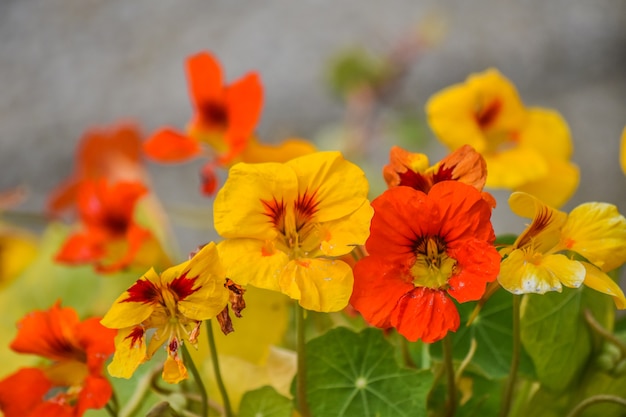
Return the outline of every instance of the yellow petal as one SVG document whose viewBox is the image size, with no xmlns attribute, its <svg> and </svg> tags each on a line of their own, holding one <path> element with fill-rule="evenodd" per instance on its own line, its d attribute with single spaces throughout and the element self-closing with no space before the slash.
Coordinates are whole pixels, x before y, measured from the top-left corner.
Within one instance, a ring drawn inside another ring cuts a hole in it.
<svg viewBox="0 0 626 417">
<path fill-rule="evenodd" d="M 26 233 L 8 230 L 2 230 L 0 236 L 0 255 L 1 259 L 0 266 L 0 288 L 11 282 L 34 260 L 38 249 L 37 242 L 35 238 Z"/>
<path fill-rule="evenodd" d="M 604 271 L 611 271 L 626 262 L 626 218 L 619 213 L 617 207 L 611 204 L 591 202 L 579 205 L 571 211 L 562 231 L 562 244 L 566 248 L 582 255 L 589 261 Z"/>
<path fill-rule="evenodd" d="M 218 250 L 226 271 L 226 275 L 236 283 L 240 285 L 246 285 L 250 284 L 262 288 L 278 291 L 280 291 L 279 278 L 283 269 L 289 260 L 287 255 L 284 252 L 274 249 L 272 242 L 266 242 L 254 239 L 245 239 L 228 239 L 221 242 L 218 246 Z"/>
<path fill-rule="evenodd" d="M 217 233 L 226 238 L 248 237 L 266 240 L 273 240 L 277 234 L 265 207 L 263 201 L 271 202 L 275 198 L 280 202 L 291 203 L 297 198 L 298 188 L 298 180 L 293 170 L 284 164 L 276 163 L 248 164 L 240 163 L 233 166 L 229 171 L 228 178 L 216 197 L 214 204 L 214 225 Z"/>
<path fill-rule="evenodd" d="M 178 302 L 178 310 L 186 317 L 195 320 L 201 321 L 211 319 L 221 312 L 228 303 L 229 295 L 229 291 L 224 286 L 226 279 L 226 274 L 219 257 L 217 247 L 213 241 L 206 245 L 189 261 L 185 276 L 188 278 L 196 278 L 193 287 L 194 292 Z M 170 282 L 174 279 L 180 277 L 180 275 L 169 276 L 168 270 L 163 273 L 163 281 Z"/>
<path fill-rule="evenodd" d="M 515 147 L 501 152 L 486 154 L 484 156 L 487 166 L 488 176 L 487 174 L 486 186 L 492 188 L 498 188 L 515 189 L 525 184 L 542 179 L 548 174 L 549 168 L 546 159 L 540 153 L 533 149 L 527 148 Z"/>
<path fill-rule="evenodd" d="M 553 110 L 540 108 L 532 108 L 528 110 L 528 117 L 527 122 L 524 127 L 518 134 L 519 146 L 535 149 L 543 155 L 554 159 L 567 160 L 571 157 L 573 151 L 573 147 L 569 128 L 564 118 L 557 112 Z"/>
<path fill-rule="evenodd" d="M 590 288 L 608 295 L 612 296 L 617 308 L 620 309 L 626 309 L 626 298 L 621 288 L 604 272 L 592 265 L 586 262 L 582 262 L 586 270 L 586 274 L 584 284 Z"/>
<path fill-rule="evenodd" d="M 331 222 L 327 222 L 320 226 L 323 232 L 320 249 L 324 256 L 333 257 L 344 255 L 350 253 L 356 246 L 364 244 L 369 235 L 370 222 L 374 211 L 367 200 L 358 210 L 344 218 Z"/>
<path fill-rule="evenodd" d="M 154 305 L 149 303 L 130 301 L 124 301 L 130 297 L 130 292 L 126 291 L 117 298 L 109 310 L 101 320 L 101 324 L 108 328 L 119 329 L 130 327 L 138 324 L 142 322 L 150 316 L 154 310 Z M 146 280 L 156 284 L 159 283 L 160 278 L 154 269 L 150 269 L 140 280 Z"/>
<path fill-rule="evenodd" d="M 552 207 L 558 208 L 562 206 L 573 196 L 579 185 L 580 175 L 578 167 L 568 161 L 552 159 L 547 158 L 549 170 L 544 178 L 526 183 L 516 188 L 516 191 L 522 191 L 533 195 Z"/>
<path fill-rule="evenodd" d="M 288 139 L 278 144 L 261 143 L 256 138 L 252 138 L 238 157 L 240 161 L 248 163 L 277 162 L 284 162 L 300 156 L 315 152 L 316 148 L 312 143 L 303 139 L 293 138 Z"/>
<path fill-rule="evenodd" d="M 291 160 L 285 164 L 297 174 L 299 195 L 315 192 L 315 199 L 318 203 L 316 207 L 315 222 L 325 222 L 341 218 L 357 210 L 367 199 L 369 185 L 363 171 L 356 165 L 344 159 L 340 152 L 317 152 Z"/>
<path fill-rule="evenodd" d="M 280 278 L 281 291 L 294 299 L 299 300 L 300 305 L 307 310 L 324 312 L 339 311 L 347 306 L 352 291 L 353 283 L 352 269 L 345 263 L 339 260 L 319 259 L 302 259 L 292 261 L 284 268 Z"/>
<path fill-rule="evenodd" d="M 164 381 L 172 384 L 176 384 L 188 378 L 188 374 L 185 366 L 182 360 L 178 357 L 174 358 L 170 355 L 168 355 L 163 367 L 162 377 Z"/>
<path fill-rule="evenodd" d="M 571 287 L 577 287 L 581 285 L 585 276 L 585 269 L 579 262 L 571 260 L 562 254 L 544 256 L 538 253 L 528 254 L 519 249 L 513 251 L 502 262 L 498 280 L 501 286 L 510 292 L 517 294 L 534 293 L 543 294 L 549 291 L 562 291 L 562 284 Z"/>
<path fill-rule="evenodd" d="M 561 234 L 561 230 L 567 219 L 567 214 L 550 207 L 537 198 L 529 194 L 521 192 L 513 192 L 508 201 L 511 209 L 515 214 L 527 218 L 533 218 L 532 222 L 516 240 L 514 247 L 519 248 L 532 245 L 532 250 L 541 253 L 545 253 L 552 249 L 558 244 Z"/>
<path fill-rule="evenodd" d="M 129 327 L 119 330 L 115 338 L 115 353 L 112 360 L 107 369 L 110 375 L 116 377 L 124 378 L 128 379 L 132 376 L 138 366 L 146 360 L 146 341 L 145 334 L 136 327 Z"/>
</svg>

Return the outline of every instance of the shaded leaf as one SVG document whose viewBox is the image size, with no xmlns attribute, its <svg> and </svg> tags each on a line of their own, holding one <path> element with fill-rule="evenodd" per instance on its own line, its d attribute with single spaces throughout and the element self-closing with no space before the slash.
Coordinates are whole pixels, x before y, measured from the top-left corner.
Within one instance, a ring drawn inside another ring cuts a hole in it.
<svg viewBox="0 0 626 417">
<path fill-rule="evenodd" d="M 265 386 L 255 390 L 247 392 L 242 398 L 240 406 L 239 417 L 291 417 L 293 410 L 292 400 L 281 395 L 273 388 L 269 386 Z"/>
<path fill-rule="evenodd" d="M 379 329 L 367 328 L 358 334 L 340 326 L 307 343 L 306 352 L 308 370 L 307 375 L 307 397 L 312 415 L 317 417 L 334 416 L 382 416 L 413 417 L 426 416 L 426 397 L 432 384 L 432 376 L 429 371 L 418 371 L 400 368 L 394 358 L 394 350 Z"/>
</svg>

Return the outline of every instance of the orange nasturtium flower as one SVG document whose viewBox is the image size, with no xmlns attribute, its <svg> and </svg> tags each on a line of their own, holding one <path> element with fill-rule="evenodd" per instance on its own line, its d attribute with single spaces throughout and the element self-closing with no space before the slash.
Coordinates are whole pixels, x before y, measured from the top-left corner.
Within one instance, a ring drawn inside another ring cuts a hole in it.
<svg viewBox="0 0 626 417">
<path fill-rule="evenodd" d="M 617 307 L 621 309 L 626 309 L 626 299 L 622 290 L 606 273 L 622 265 L 626 260 L 626 218 L 620 214 L 614 205 L 596 202 L 584 203 L 576 207 L 568 214 L 555 209 L 545 204 L 537 198 L 523 192 L 516 192 L 511 195 L 509 202 L 511 209 L 520 216 L 532 219 L 531 223 L 510 247 L 505 248 L 500 252 L 504 256 L 498 281 L 503 288 L 515 294 L 530 293 L 542 294 L 549 291 L 562 291 L 562 285 L 575 288 L 582 284 L 613 297 Z"/>
<path fill-rule="evenodd" d="M 293 157 L 312 152 L 315 148 L 306 141 L 295 139 L 286 141 L 278 147 L 259 143 L 253 135 L 261 113 L 263 101 L 262 87 L 257 73 L 252 72 L 229 85 L 225 84 L 219 63 L 209 52 L 200 52 L 188 58 L 186 62 L 186 69 L 189 86 L 189 92 L 194 110 L 193 118 L 188 125 L 185 134 L 170 128 L 161 129 L 144 143 L 144 152 L 156 161 L 167 163 L 183 162 L 202 155 L 206 151 L 214 155 L 211 161 L 205 165 L 202 171 L 204 194 L 211 194 L 215 192 L 217 181 L 214 171 L 215 167 L 225 167 L 238 160 L 248 162 L 285 161 Z"/>
<path fill-rule="evenodd" d="M 104 328 L 99 322 L 99 318 L 91 318 L 81 322 L 73 308 L 60 308 L 60 303 L 57 303 L 47 311 L 34 311 L 19 321 L 17 338 L 10 344 L 13 350 L 20 353 L 36 354 L 50 360 L 50 364 L 34 368 L 23 368 L 0 381 L 0 409 L 6 417 L 81 417 L 87 409 L 98 409 L 105 406 L 112 394 L 112 386 L 102 374 L 103 364 L 113 352 L 115 331 Z"/>
<path fill-rule="evenodd" d="M 390 153 L 390 163 L 383 168 L 383 176 L 389 188 L 400 186 L 407 186 L 426 193 L 438 182 L 450 180 L 459 181 L 472 186 L 479 191 L 483 190 L 487 177 L 487 169 L 485 159 L 469 145 L 464 145 L 459 148 L 431 167 L 427 155 L 419 153 L 411 153 L 397 146 L 392 147 Z M 497 201 L 488 193 L 483 191 L 483 197 L 494 209 Z"/>
<path fill-rule="evenodd" d="M 306 309 L 325 312 L 342 310 L 347 305 L 353 284 L 353 275 L 351 267 L 337 258 L 351 252 L 356 245 L 362 245 L 367 237 L 372 210 L 367 199 L 368 184 L 362 169 L 345 160 L 339 152 L 319 152 L 297 158 L 285 163 L 237 164 L 230 169 L 228 179 L 217 195 L 214 205 L 215 230 L 226 239 L 220 243 L 219 249 L 229 277 L 242 285 L 250 285 L 282 292 L 297 301 Z"/>
<path fill-rule="evenodd" d="M 147 179 L 147 174 L 143 166 L 141 156 L 142 137 L 138 127 L 128 122 L 107 128 L 95 128 L 84 133 L 77 148 L 76 157 L 76 164 L 72 175 L 53 191 L 48 202 L 48 210 L 53 214 L 59 214 L 64 210 L 75 206 L 79 188 L 83 181 L 92 181 L 104 178 L 111 182 L 126 181 L 137 181 L 145 183 Z"/>
<path fill-rule="evenodd" d="M 579 182 L 579 170 L 570 160 L 573 148 L 568 125 L 559 113 L 550 109 L 525 107 L 514 85 L 493 68 L 482 73 L 470 75 L 465 83 L 457 84 L 449 87 L 431 97 L 426 106 L 428 121 L 437 138 L 452 150 L 457 149 L 467 143 L 484 156 L 489 173 L 486 184 L 490 188 L 501 188 L 528 192 L 556 207 L 563 205 L 574 194 Z"/>
<path fill-rule="evenodd" d="M 394 327 L 410 341 L 420 340 L 430 343 L 440 340 L 450 331 L 456 331 L 460 323 L 458 311 L 450 296 L 460 303 L 481 299 L 488 282 L 495 281 L 499 270 L 500 256 L 493 245 L 495 235 L 490 221 L 491 207 L 474 187 L 457 181 L 444 181 L 434 184 L 427 194 L 409 187 L 395 187 L 387 190 L 373 201 L 374 214 L 371 224 L 371 233 L 365 245 L 369 255 L 358 261 L 354 269 L 355 281 L 350 303 L 372 325 L 382 328 Z"/>
<path fill-rule="evenodd" d="M 189 260 L 166 270 L 159 275 L 152 268 L 116 300 L 101 322 L 104 326 L 119 330 L 115 340 L 115 354 L 107 370 L 114 377 L 130 378 L 140 364 L 150 359 L 160 346 L 165 345 L 168 356 L 164 365 L 162 376 L 164 380 L 170 383 L 177 383 L 189 377 L 181 356 L 181 345 L 187 342 L 196 347 L 202 321 L 214 318 L 226 307 L 229 300 L 229 290 L 225 288 L 226 278 L 215 244 L 212 242 L 206 245 Z"/>
<path fill-rule="evenodd" d="M 620 166 L 622 170 L 623 173 L 626 174 L 626 127 L 625 127 L 622 132 L 620 146 Z"/>
<path fill-rule="evenodd" d="M 149 230 L 139 225 L 134 219 L 135 208 L 139 200 L 147 194 L 149 190 L 140 182 L 118 182 L 110 185 L 105 179 L 92 181 L 82 181 L 77 191 L 78 214 L 81 222 L 81 229 L 73 234 L 66 240 L 54 259 L 59 262 L 73 265 L 88 264 L 93 264 L 98 272 L 114 272 L 132 266 L 142 250 L 161 253 L 157 244 L 153 245 L 155 238 Z"/>
</svg>

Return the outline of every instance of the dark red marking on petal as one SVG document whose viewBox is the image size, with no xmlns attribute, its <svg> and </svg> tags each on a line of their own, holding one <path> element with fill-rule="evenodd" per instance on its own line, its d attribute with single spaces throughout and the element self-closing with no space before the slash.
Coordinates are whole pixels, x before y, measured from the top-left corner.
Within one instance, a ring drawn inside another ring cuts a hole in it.
<svg viewBox="0 0 626 417">
<path fill-rule="evenodd" d="M 301 195 L 299 195 L 294 204 L 294 206 L 296 217 L 296 231 L 299 231 L 314 215 L 318 210 L 319 201 L 316 200 L 317 189 L 311 193 L 307 190 Z"/>
<path fill-rule="evenodd" d="M 142 345 L 143 341 L 143 337 L 145 332 L 142 326 L 137 326 L 132 329 L 132 330 L 129 335 L 125 337 L 125 341 L 127 339 L 131 339 L 131 342 L 130 347 L 132 348 L 139 347 Z"/>
<path fill-rule="evenodd" d="M 260 200 L 265 209 L 265 214 L 268 218 L 269 216 L 269 220 L 281 233 L 285 234 L 285 205 L 283 200 L 279 201 L 278 202 L 275 197 L 271 201 L 265 200 Z"/>
<path fill-rule="evenodd" d="M 200 104 L 199 111 L 202 119 L 206 124 L 220 128 L 227 128 L 229 121 L 229 117 L 227 109 L 224 104 L 213 101 L 208 101 Z"/>
<path fill-rule="evenodd" d="M 502 103 L 500 99 L 495 99 L 489 103 L 485 106 L 479 109 L 475 116 L 477 122 L 482 129 L 489 127 L 493 123 L 500 111 L 502 107 Z"/>
<path fill-rule="evenodd" d="M 180 277 L 175 278 L 172 282 L 168 284 L 168 288 L 177 296 L 177 301 L 181 301 L 201 288 L 201 286 L 194 288 L 193 287 L 196 282 L 197 276 L 195 277 L 188 278 L 187 275 L 189 271 L 184 272 Z"/>
<path fill-rule="evenodd" d="M 433 184 L 436 183 L 449 180 L 455 180 L 457 179 L 453 177 L 453 171 L 456 166 L 445 166 L 441 165 L 438 170 L 434 173 L 433 178 Z"/>
<path fill-rule="evenodd" d="M 168 346 L 168 352 L 173 355 L 174 355 L 177 353 L 179 346 L 179 344 L 177 338 L 172 338 L 169 343 Z"/>
<path fill-rule="evenodd" d="M 121 302 L 139 302 L 144 304 L 148 304 L 158 302 L 160 299 L 160 293 L 157 287 L 150 281 L 146 279 L 140 279 L 127 290 L 129 296 Z"/>
<path fill-rule="evenodd" d="M 518 249 L 519 248 L 523 247 L 530 243 L 533 238 L 542 231 L 547 228 L 552 220 L 552 216 L 553 212 L 547 207 L 542 207 L 539 212 L 535 217 L 531 225 L 523 234 L 517 245 Z"/>
<path fill-rule="evenodd" d="M 428 193 L 432 185 L 428 179 L 424 176 L 409 169 L 405 170 L 407 171 L 398 174 L 400 179 L 399 186 L 407 186 L 425 193 Z"/>
</svg>

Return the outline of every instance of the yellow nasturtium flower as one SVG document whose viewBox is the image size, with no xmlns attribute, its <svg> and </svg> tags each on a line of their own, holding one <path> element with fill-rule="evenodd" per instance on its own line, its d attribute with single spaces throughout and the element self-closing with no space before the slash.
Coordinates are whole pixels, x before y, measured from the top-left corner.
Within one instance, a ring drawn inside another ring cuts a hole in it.
<svg viewBox="0 0 626 417">
<path fill-rule="evenodd" d="M 568 125 L 558 112 L 549 109 L 525 107 L 514 85 L 494 68 L 481 73 L 470 75 L 464 83 L 453 85 L 435 94 L 427 103 L 426 110 L 429 123 L 436 136 L 450 149 L 455 150 L 466 144 L 471 146 L 484 156 L 489 174 L 485 185 L 489 188 L 500 188 L 528 192 L 555 207 L 560 207 L 574 194 L 579 182 L 579 170 L 570 160 L 573 148 Z"/>
<path fill-rule="evenodd" d="M 367 199 L 368 184 L 362 169 L 345 160 L 339 152 L 318 152 L 293 159 L 285 163 L 237 164 L 230 169 L 229 176 L 214 203 L 215 230 L 225 239 L 218 247 L 229 277 L 241 285 L 250 285 L 282 292 L 296 300 L 306 309 L 326 312 L 342 310 L 348 303 L 353 284 L 352 268 L 337 257 L 350 253 L 355 246 L 364 244 L 369 232 L 369 226 L 373 211 Z"/>
<path fill-rule="evenodd" d="M 509 202 L 511 209 L 520 216 L 532 219 L 532 222 L 518 238 L 512 246 L 502 250 L 501 254 L 506 255 L 501 264 L 498 280 L 502 287 L 515 294 L 530 293 L 542 294 L 549 291 L 562 291 L 562 285 L 569 287 L 576 288 L 583 284 L 593 289 L 612 296 L 618 308 L 626 309 L 626 298 L 622 290 L 606 273 L 622 265 L 626 260 L 626 218 L 619 213 L 614 205 L 594 202 L 581 204 L 572 210 L 569 215 L 545 204 L 535 197 L 522 192 L 516 192 L 511 195 Z"/>
<path fill-rule="evenodd" d="M 115 340 L 116 351 L 107 371 L 114 377 L 130 378 L 138 366 L 151 358 L 158 348 L 165 344 L 168 355 L 162 373 L 163 379 L 170 383 L 177 383 L 187 378 L 187 372 L 180 353 L 181 344 L 188 342 L 196 348 L 202 321 L 214 318 L 225 308 L 229 299 L 229 291 L 224 286 L 226 278 L 215 244 L 212 242 L 205 246 L 190 260 L 166 270 L 159 275 L 152 269 L 137 281 L 116 300 L 101 322 L 106 327 L 119 330 Z M 147 343 L 147 332 L 152 329 L 150 339 Z"/>
<path fill-rule="evenodd" d="M 620 166 L 624 174 L 626 174 L 626 127 L 625 127 L 622 132 L 621 138 L 620 151 Z"/>
</svg>

